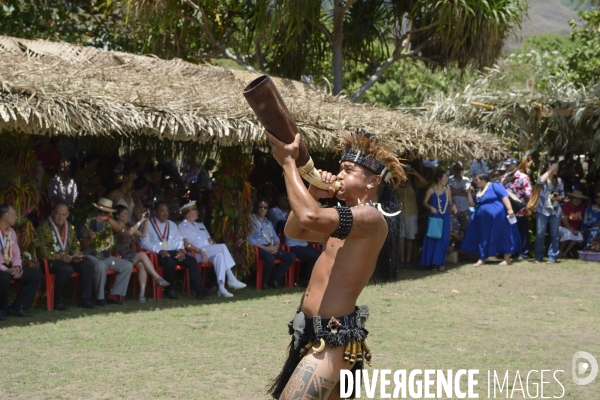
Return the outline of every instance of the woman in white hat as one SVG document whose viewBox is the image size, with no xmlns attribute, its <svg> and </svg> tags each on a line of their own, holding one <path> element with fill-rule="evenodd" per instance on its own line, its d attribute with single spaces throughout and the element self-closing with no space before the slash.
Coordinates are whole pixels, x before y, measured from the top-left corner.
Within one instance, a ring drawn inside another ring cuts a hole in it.
<svg viewBox="0 0 600 400">
<path fill-rule="evenodd" d="M 562 207 L 562 215 L 561 226 L 559 227 L 560 245 L 560 251 L 559 258 L 566 258 L 576 243 L 583 242 L 583 236 L 580 229 L 585 214 L 586 206 L 582 203 L 583 199 L 587 201 L 588 197 L 584 195 L 581 191 L 576 190 L 571 193 L 566 193 L 570 200 L 564 203 Z"/>
</svg>

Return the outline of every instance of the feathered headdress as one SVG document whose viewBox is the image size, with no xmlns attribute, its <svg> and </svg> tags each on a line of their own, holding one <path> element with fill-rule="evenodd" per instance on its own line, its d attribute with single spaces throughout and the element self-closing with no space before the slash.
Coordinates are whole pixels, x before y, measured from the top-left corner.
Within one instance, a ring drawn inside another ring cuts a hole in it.
<svg viewBox="0 0 600 400">
<path fill-rule="evenodd" d="M 340 161 L 350 161 L 361 165 L 381 176 L 383 181 L 390 184 L 394 188 L 407 179 L 402 165 L 396 156 L 391 151 L 387 150 L 368 132 L 362 129 L 357 128 L 354 132 L 344 134 L 337 136 L 339 143 L 334 149 L 345 152 Z"/>
</svg>

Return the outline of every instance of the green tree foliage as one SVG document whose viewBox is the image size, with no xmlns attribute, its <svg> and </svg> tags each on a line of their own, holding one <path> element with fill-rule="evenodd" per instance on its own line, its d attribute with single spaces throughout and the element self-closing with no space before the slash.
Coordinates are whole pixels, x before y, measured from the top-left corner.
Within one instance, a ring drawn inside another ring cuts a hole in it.
<svg viewBox="0 0 600 400">
<path fill-rule="evenodd" d="M 370 88 L 364 94 L 359 101 L 375 104 L 381 107 L 388 107 L 392 108 L 401 107 L 418 107 L 432 94 L 438 92 L 449 94 L 457 90 L 461 90 L 474 74 L 470 69 L 462 71 L 454 67 L 449 67 L 433 71 L 425 66 L 422 61 L 404 60 L 391 66 L 382 77 Z M 350 91 L 356 90 L 363 82 L 348 78 Z M 347 76 L 357 72 L 347 72 Z"/>
<path fill-rule="evenodd" d="M 535 50 L 542 53 L 545 52 L 553 52 L 555 51 L 562 55 L 566 55 L 574 43 L 568 38 L 568 37 L 556 34 L 543 34 L 541 35 L 531 36 L 526 38 L 517 53 L 528 52 L 531 50 Z"/>
<path fill-rule="evenodd" d="M 549 35 L 538 36 L 526 41 L 522 49 L 499 61 L 496 66 L 482 73 L 471 85 L 467 85 L 453 96 L 445 96 L 441 91 L 428 100 L 427 117 L 434 119 L 472 127 L 497 134 L 516 144 L 523 153 L 535 149 L 553 154 L 562 154 L 569 149 L 597 152 L 600 148 L 600 133 L 597 116 L 600 64 L 600 10 L 592 10 L 578 14 L 584 25 L 571 24 L 573 31 L 569 38 L 561 38 Z"/>
<path fill-rule="evenodd" d="M 355 101 L 400 59 L 422 60 L 421 66 L 433 69 L 455 64 L 464 69 L 470 62 L 479 67 L 489 65 L 499 56 L 503 41 L 513 28 L 518 27 L 525 8 L 525 0 L 280 0 L 101 0 L 5 0 L 0 3 L 0 30 L 3 34 L 21 37 L 59 40 L 133 52 L 152 53 L 164 58 L 178 57 L 197 62 L 203 59 L 230 59 L 249 69 L 255 68 L 279 76 L 298 79 L 305 74 L 332 81 L 334 93 L 354 91 L 350 98 Z M 348 76 L 352 79 L 344 84 L 343 74 L 350 69 L 356 71 Z"/>
<path fill-rule="evenodd" d="M 66 1 L 40 0 L 2 0 L 0 4 L 0 32 L 4 35 L 32 39 L 40 39 L 58 40 L 103 48 L 130 51 L 135 51 L 140 48 L 143 43 L 140 39 L 139 28 L 126 26 L 122 12 L 116 8 L 109 12 L 103 8 L 103 2 L 92 0 Z"/>
<path fill-rule="evenodd" d="M 498 68 L 508 77 L 500 82 L 496 89 L 522 88 L 526 85 L 534 83 L 537 90 L 545 90 L 549 81 L 570 83 L 579 88 L 592 87 L 599 83 L 600 73 L 600 10 L 591 10 L 579 13 L 579 17 L 584 22 L 582 26 L 573 21 L 569 22 L 573 29 L 570 37 L 549 34 L 530 37 L 523 44 L 522 48 L 498 62 Z"/>
<path fill-rule="evenodd" d="M 489 65 L 499 56 L 505 38 L 514 28 L 518 28 L 526 5 L 524 0 L 305 0 L 249 0 L 245 1 L 189 0 L 125 0 L 125 6 L 131 18 L 153 27 L 154 53 L 161 55 L 157 48 L 174 47 L 180 57 L 206 56 L 231 58 L 248 68 L 252 67 L 284 77 L 298 79 L 303 75 L 323 76 L 333 82 L 333 92 L 337 94 L 344 90 L 343 75 L 345 62 L 353 63 L 365 76 L 353 75 L 364 83 L 350 98 L 359 98 L 393 63 L 406 58 L 423 60 L 427 67 L 435 69 L 456 63 L 462 69 L 472 62 L 478 67 Z M 332 68 L 328 72 L 323 66 Z"/>
<path fill-rule="evenodd" d="M 570 79 L 580 85 L 587 86 L 592 86 L 600 83 L 600 10 L 593 10 L 579 13 L 579 17 L 584 23 L 583 27 L 578 27 L 574 20 L 569 23 L 573 30 L 570 37 L 575 44 L 567 54 L 567 65 L 569 69 Z"/>
<path fill-rule="evenodd" d="M 254 7 L 251 3 L 237 0 L 205 0 L 201 1 L 181 0 L 126 0 L 122 1 L 102 0 L 107 10 L 115 11 L 126 14 L 129 26 L 144 26 L 149 31 L 141 52 L 154 54 L 162 58 L 178 57 L 187 60 L 197 62 L 202 59 L 219 58 L 231 58 L 245 65 L 242 57 L 238 58 L 235 54 L 243 54 L 242 49 L 244 31 L 248 28 L 247 24 L 248 18 Z"/>
</svg>

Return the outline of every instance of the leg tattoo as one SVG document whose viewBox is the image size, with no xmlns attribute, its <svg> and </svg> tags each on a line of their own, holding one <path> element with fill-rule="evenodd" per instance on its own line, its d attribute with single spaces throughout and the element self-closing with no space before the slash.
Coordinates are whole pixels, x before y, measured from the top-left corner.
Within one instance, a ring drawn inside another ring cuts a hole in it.
<svg viewBox="0 0 600 400">
<path fill-rule="evenodd" d="M 336 382 L 315 374 L 318 363 L 306 360 L 302 360 L 298 365 L 279 400 L 297 400 L 301 399 L 316 400 L 326 399 L 335 385 Z"/>
</svg>

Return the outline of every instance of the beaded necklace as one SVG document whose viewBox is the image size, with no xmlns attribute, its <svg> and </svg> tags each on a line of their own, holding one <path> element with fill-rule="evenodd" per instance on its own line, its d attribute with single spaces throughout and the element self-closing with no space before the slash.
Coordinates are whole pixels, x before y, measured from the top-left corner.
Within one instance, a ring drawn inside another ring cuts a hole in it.
<svg viewBox="0 0 600 400">
<path fill-rule="evenodd" d="M 490 182 L 488 182 L 485 187 L 481 190 L 480 190 L 476 193 L 476 197 L 479 199 L 482 198 L 488 189 L 490 185 Z"/>
<path fill-rule="evenodd" d="M 440 213 L 441 214 L 445 214 L 446 210 L 447 211 L 449 200 L 447 197 L 445 205 L 443 209 L 442 211 L 442 209 L 440 197 L 440 195 L 436 193 L 434 188 L 433 192 L 436 194 L 438 206 L 438 210 Z"/>
<path fill-rule="evenodd" d="M 12 258 L 12 253 L 11 238 L 9 230 L 11 228 L 8 228 L 5 234 L 0 228 L 1 237 L 0 235 L 0 244 L 2 248 L 2 254 L 4 259 L 4 263 L 8 265 L 11 262 Z"/>
<path fill-rule="evenodd" d="M 359 199 L 358 204 L 349 208 L 353 208 L 361 206 L 371 206 L 377 208 L 383 215 L 388 217 L 392 217 L 396 216 L 401 213 L 401 210 L 398 211 L 393 213 L 388 213 L 384 211 L 380 203 L 369 200 L 368 203 L 361 203 Z M 339 202 L 338 205 L 339 207 Z"/>
<path fill-rule="evenodd" d="M 262 226 L 262 224 L 254 214 L 252 216 L 254 221 L 259 228 L 263 237 L 269 244 L 269 246 L 273 246 L 274 242 L 273 237 L 274 239 L 273 232 L 271 226 L 271 224 L 268 224 L 270 236 L 268 238 Z"/>
<path fill-rule="evenodd" d="M 377 206 L 379 203 L 371 201 L 371 199 L 369 202 L 365 203 L 361 203 L 359 199 L 359 203 L 356 205 L 349 208 L 354 208 L 362 206 L 370 206 L 377 207 Z M 339 203 L 338 204 L 339 206 Z"/>
</svg>

